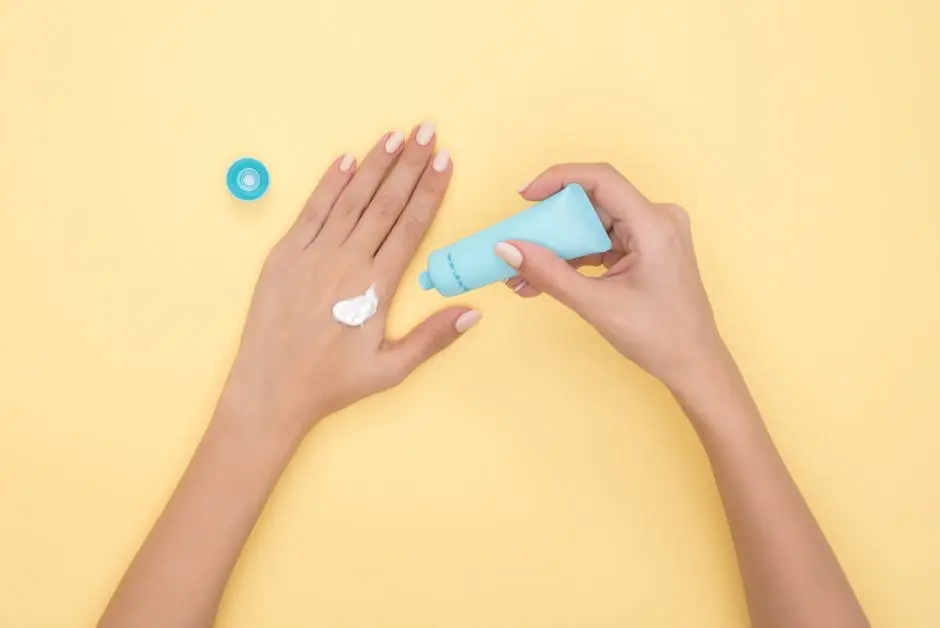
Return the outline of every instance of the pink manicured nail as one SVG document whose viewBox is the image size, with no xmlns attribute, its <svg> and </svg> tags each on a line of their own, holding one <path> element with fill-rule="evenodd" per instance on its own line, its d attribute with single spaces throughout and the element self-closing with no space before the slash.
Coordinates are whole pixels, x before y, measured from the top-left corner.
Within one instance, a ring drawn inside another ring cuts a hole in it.
<svg viewBox="0 0 940 628">
<path fill-rule="evenodd" d="M 344 173 L 350 172 L 355 163 L 355 158 L 352 154 L 347 154 L 342 157 L 339 163 L 339 170 Z"/>
<path fill-rule="evenodd" d="M 514 268 L 518 268 L 522 265 L 523 259 L 521 251 L 513 245 L 503 242 L 496 245 L 494 251 L 497 256 L 510 266 Z"/>
<path fill-rule="evenodd" d="M 433 169 L 438 172 L 442 172 L 446 170 L 449 164 L 450 160 L 450 156 L 448 150 L 440 150 L 434 158 L 432 165 Z"/>
<path fill-rule="evenodd" d="M 464 313 L 455 321 L 455 328 L 458 333 L 462 334 L 480 322 L 482 315 L 479 311 L 474 310 L 470 310 Z"/>
<path fill-rule="evenodd" d="M 420 126 L 415 136 L 417 143 L 422 146 L 428 145 L 434 137 L 435 130 L 433 124 L 429 123 L 422 123 Z"/>
<path fill-rule="evenodd" d="M 398 131 L 394 131 L 388 138 L 385 145 L 385 151 L 389 154 L 395 153 L 402 144 L 404 140 L 404 136 L 402 132 Z"/>
<path fill-rule="evenodd" d="M 517 193 L 522 194 L 530 186 L 532 182 L 530 181 L 518 188 Z"/>
<path fill-rule="evenodd" d="M 529 285 L 527 280 L 523 279 L 513 288 L 514 293 L 518 294 L 519 293 L 528 285 Z"/>
</svg>

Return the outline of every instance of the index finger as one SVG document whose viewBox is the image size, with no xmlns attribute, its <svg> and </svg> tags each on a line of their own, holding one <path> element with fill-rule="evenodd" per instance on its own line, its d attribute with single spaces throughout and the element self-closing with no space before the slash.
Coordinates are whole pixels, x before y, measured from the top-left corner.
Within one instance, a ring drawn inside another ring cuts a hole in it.
<svg viewBox="0 0 940 628">
<path fill-rule="evenodd" d="M 443 199 L 452 175 L 452 165 L 448 151 L 442 149 L 426 167 L 405 208 L 375 255 L 376 266 L 387 274 L 391 284 L 397 285 L 431 224 Z"/>
<path fill-rule="evenodd" d="M 582 186 L 599 209 L 607 213 L 611 219 L 625 220 L 635 215 L 649 210 L 649 201 L 622 174 L 608 163 L 574 163 L 555 165 L 544 171 L 519 192 L 523 197 L 531 201 L 540 201 L 559 191 L 567 185 L 576 183 Z M 604 225 L 609 228 L 609 224 Z"/>
</svg>

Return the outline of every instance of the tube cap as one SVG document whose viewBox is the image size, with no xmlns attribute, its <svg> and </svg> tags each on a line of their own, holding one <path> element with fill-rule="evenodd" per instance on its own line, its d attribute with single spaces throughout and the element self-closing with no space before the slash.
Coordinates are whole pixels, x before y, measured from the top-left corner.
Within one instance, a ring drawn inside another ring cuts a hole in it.
<svg viewBox="0 0 940 628">
<path fill-rule="evenodd" d="M 226 180 L 227 186 L 231 194 L 236 198 L 243 201 L 253 201 L 262 197 L 268 189 L 270 180 L 268 171 L 264 164 L 253 158 L 243 158 L 234 162 L 228 169 Z"/>
<path fill-rule="evenodd" d="M 430 290 L 434 288 L 433 282 L 430 275 L 428 271 L 424 271 L 420 273 L 418 280 L 421 286 L 425 290 Z"/>
</svg>

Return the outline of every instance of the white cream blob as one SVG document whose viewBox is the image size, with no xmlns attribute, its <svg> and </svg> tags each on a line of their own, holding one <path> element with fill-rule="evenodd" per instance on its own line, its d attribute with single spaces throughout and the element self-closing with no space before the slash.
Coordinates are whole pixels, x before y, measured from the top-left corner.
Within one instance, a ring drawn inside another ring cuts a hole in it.
<svg viewBox="0 0 940 628">
<path fill-rule="evenodd" d="M 364 294 L 335 303 L 332 309 L 333 319 L 340 323 L 352 327 L 361 326 L 376 313 L 378 305 L 378 299 L 374 284 L 368 288 Z"/>
</svg>

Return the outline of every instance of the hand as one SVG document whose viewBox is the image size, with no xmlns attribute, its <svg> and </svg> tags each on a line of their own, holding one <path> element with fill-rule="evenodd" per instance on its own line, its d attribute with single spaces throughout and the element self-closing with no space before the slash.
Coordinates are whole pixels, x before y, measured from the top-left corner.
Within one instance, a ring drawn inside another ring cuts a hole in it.
<svg viewBox="0 0 940 628">
<path fill-rule="evenodd" d="M 673 392 L 699 436 L 709 460 L 734 541 L 752 626 L 863 627 L 870 626 L 832 550 L 779 455 L 740 373 L 720 337 L 695 259 L 688 214 L 676 205 L 651 203 L 610 165 L 571 165 L 553 166 L 522 190 L 525 198 L 535 201 L 544 199 L 572 182 L 584 186 L 613 241 L 612 252 L 564 262 L 551 252 L 531 243 L 515 241 L 497 245 L 496 252 L 520 275 L 507 283 L 524 298 L 546 292 L 580 314 L 622 353 L 665 383 Z M 601 264 L 608 269 L 601 278 L 585 278 L 572 267 Z"/>
<path fill-rule="evenodd" d="M 531 243 L 517 241 L 498 245 L 497 252 L 507 263 L 518 269 L 518 276 L 506 283 L 523 297 L 531 297 L 545 292 L 571 308 L 596 328 L 615 348 L 674 390 L 685 385 L 690 377 L 709 368 L 709 361 L 723 357 L 725 352 L 699 272 L 693 247 L 688 213 L 676 205 L 651 203 L 609 164 L 567 164 L 551 167 L 522 190 L 522 196 L 531 201 L 543 200 L 571 182 L 581 184 L 589 195 L 613 242 L 613 248 L 610 252 L 565 262 L 546 249 Z M 571 266 L 602 265 L 608 269 L 601 278 L 586 278 Z"/>
<path fill-rule="evenodd" d="M 278 424 L 301 436 L 319 419 L 362 398 L 398 384 L 415 369 L 480 320 L 480 313 L 458 306 L 435 314 L 398 342 L 386 339 L 386 319 L 389 307 L 404 272 L 439 207 L 453 172 L 447 151 L 434 152 L 434 130 L 430 125 L 421 125 L 406 142 L 400 131 L 385 135 L 369 153 L 358 170 L 351 155 L 336 160 L 325 173 L 294 224 L 272 250 L 262 270 L 249 311 L 240 349 L 220 404 L 264 421 Z M 361 327 L 346 327 L 332 319 L 332 308 L 335 302 L 363 294 L 374 283 L 380 302 L 377 313 Z"/>
</svg>

